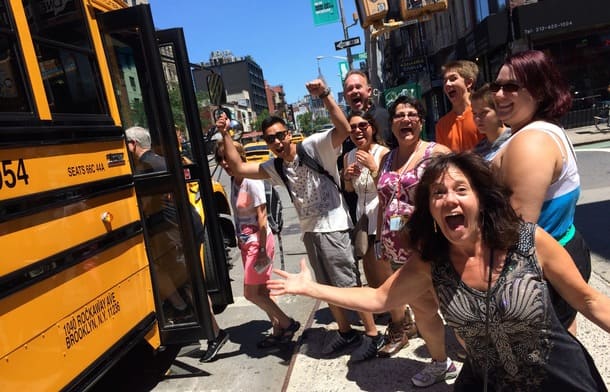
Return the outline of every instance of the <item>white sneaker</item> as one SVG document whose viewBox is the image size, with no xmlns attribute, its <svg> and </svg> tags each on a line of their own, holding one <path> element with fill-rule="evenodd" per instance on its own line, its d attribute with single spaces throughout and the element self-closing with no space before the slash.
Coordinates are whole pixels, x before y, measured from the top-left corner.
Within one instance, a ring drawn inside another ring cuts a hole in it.
<svg viewBox="0 0 610 392">
<path fill-rule="evenodd" d="M 457 376 L 457 369 L 449 357 L 446 361 L 433 361 L 425 366 L 422 370 L 411 378 L 413 385 L 420 387 L 427 387 L 442 381 L 454 378 Z"/>
</svg>

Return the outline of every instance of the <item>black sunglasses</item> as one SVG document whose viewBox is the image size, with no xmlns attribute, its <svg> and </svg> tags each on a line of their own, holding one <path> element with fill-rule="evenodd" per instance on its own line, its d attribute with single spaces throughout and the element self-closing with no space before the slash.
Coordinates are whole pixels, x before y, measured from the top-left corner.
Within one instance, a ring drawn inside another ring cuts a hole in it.
<svg viewBox="0 0 610 392">
<path fill-rule="evenodd" d="M 264 135 L 263 138 L 264 141 L 269 144 L 275 142 L 276 138 L 280 141 L 280 142 L 284 140 L 288 132 L 287 130 L 283 130 L 285 131 L 280 131 L 273 134 Z"/>
<path fill-rule="evenodd" d="M 363 121 L 356 124 L 350 124 L 350 127 L 352 131 L 356 130 L 358 128 L 363 131 L 367 131 L 369 124 L 370 126 L 369 122 L 365 121 Z"/>
<path fill-rule="evenodd" d="M 492 92 L 496 93 L 502 89 L 504 92 L 509 93 L 513 93 L 518 91 L 522 87 L 517 83 L 513 82 L 501 83 L 496 82 L 492 82 L 489 86 L 491 92 Z"/>
</svg>

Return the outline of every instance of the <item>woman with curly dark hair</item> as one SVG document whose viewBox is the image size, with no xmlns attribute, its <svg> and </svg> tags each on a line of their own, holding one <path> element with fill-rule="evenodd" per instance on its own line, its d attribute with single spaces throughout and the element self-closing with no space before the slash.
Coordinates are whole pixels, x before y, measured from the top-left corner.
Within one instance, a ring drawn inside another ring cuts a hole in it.
<svg viewBox="0 0 610 392">
<path fill-rule="evenodd" d="M 610 299 L 592 288 L 583 280 L 566 250 L 539 226 L 521 221 L 509 204 L 510 189 L 502 184 L 482 158 L 472 153 L 438 155 L 430 160 L 417 189 L 415 211 L 408 226 L 409 238 L 419 252 L 414 253 L 411 260 L 395 273 L 378 289 L 366 287 L 342 289 L 313 283 L 303 260 L 299 275 L 275 270 L 282 279 L 268 281 L 267 285 L 273 295 L 288 294 L 302 294 L 361 311 L 379 312 L 415 299 L 431 287 L 436 291 L 445 321 L 464 339 L 467 359 L 455 383 L 455 391 L 497 390 L 540 391 L 577 390 L 582 391 L 600 391 L 607 390 L 591 358 L 583 347 L 561 324 L 553 309 L 547 283 L 552 284 L 573 307 L 606 331 L 610 333 Z"/>
</svg>

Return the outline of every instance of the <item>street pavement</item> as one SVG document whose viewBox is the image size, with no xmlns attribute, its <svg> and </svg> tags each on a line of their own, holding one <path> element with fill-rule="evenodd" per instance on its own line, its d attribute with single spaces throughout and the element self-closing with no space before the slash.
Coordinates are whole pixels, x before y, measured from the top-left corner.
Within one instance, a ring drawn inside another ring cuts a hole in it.
<svg viewBox="0 0 610 392">
<path fill-rule="evenodd" d="M 263 352 L 256 348 L 256 343 L 270 327 L 265 314 L 243 298 L 240 256 L 234 251 L 233 260 L 236 265 L 231 271 L 235 304 L 230 305 L 225 312 L 216 316 L 219 324 L 228 330 L 231 337 L 214 362 L 202 364 L 197 361 L 200 355 L 199 344 L 183 348 L 178 354 L 164 379 L 155 385 L 153 391 L 402 391 L 421 390 L 411 385 L 410 377 L 430 360 L 421 338 L 412 339 L 409 346 L 393 358 L 376 359 L 356 364 L 348 364 L 349 352 L 334 359 L 321 359 L 319 354 L 331 330 L 336 328 L 326 304 L 303 297 L 285 296 L 277 298 L 279 305 L 290 316 L 300 321 L 303 325 L 296 337 L 296 343 L 277 351 Z M 610 387 L 610 339 L 608 334 L 579 314 L 578 319 L 578 337 L 593 357 L 608 387 Z M 286 270 L 293 272 L 298 269 L 298 260 L 306 256 L 294 210 L 284 190 L 280 189 L 284 207 L 285 228 L 282 233 Z M 593 273 L 589 284 L 610 297 L 610 255 L 606 252 L 597 253 L 595 249 L 607 249 L 607 244 L 590 243 L 593 261 Z M 599 132 L 593 126 L 568 130 L 568 134 L 574 145 L 578 146 L 610 140 L 610 130 Z M 462 364 L 455 355 L 458 345 L 449 329 L 447 335 L 448 353 L 459 368 Z M 437 384 L 424 390 L 431 392 L 452 390 L 452 381 Z M 279 249 L 276 249 L 275 266 L 279 266 Z M 362 329 L 356 317 L 353 313 L 355 328 Z M 380 323 L 379 328 L 382 332 L 386 327 Z M 588 224 L 582 221 L 578 227 Z M 606 232 L 608 214 L 606 210 Z M 220 178 L 226 184 L 227 178 Z M 579 204 L 587 203 L 586 199 Z"/>
</svg>

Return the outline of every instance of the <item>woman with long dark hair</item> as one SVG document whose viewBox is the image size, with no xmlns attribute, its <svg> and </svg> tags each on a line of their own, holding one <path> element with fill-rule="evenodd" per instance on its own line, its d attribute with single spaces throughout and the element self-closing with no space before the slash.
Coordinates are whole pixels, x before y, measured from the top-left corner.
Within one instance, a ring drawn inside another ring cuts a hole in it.
<svg viewBox="0 0 610 392">
<path fill-rule="evenodd" d="M 592 288 L 583 280 L 566 250 L 547 233 L 535 224 L 522 221 L 509 204 L 510 189 L 500 182 L 483 158 L 471 153 L 438 155 L 431 159 L 418 185 L 415 201 L 415 209 L 408 226 L 409 238 L 417 252 L 379 288 L 337 288 L 318 284 L 312 281 L 304 260 L 298 275 L 276 270 L 276 274 L 283 278 L 266 282 L 272 294 L 301 294 L 362 311 L 379 312 L 407 302 L 411 303 L 428 290 L 434 289 L 439 299 L 441 312 L 448 325 L 455 329 L 464 340 L 467 359 L 455 383 L 455 391 L 470 391 L 490 390 L 499 391 L 605 391 L 606 387 L 591 358 L 578 340 L 564 329 L 553 309 L 547 284 L 551 283 L 573 307 L 606 331 L 610 333 L 610 299 Z"/>
</svg>

